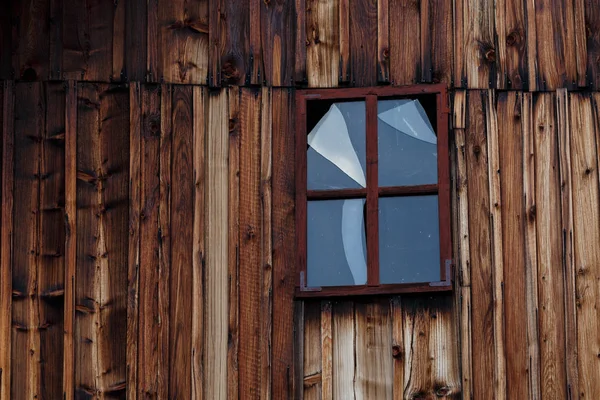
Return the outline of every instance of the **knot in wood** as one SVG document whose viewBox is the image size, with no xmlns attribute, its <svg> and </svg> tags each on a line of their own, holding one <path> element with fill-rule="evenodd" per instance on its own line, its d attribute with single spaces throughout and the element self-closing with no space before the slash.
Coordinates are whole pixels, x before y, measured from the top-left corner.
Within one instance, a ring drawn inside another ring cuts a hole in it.
<svg viewBox="0 0 600 400">
<path fill-rule="evenodd" d="M 515 74 L 515 75 L 512 80 L 514 88 L 515 87 L 520 87 L 522 84 L 522 80 L 519 74 Z"/>
<path fill-rule="evenodd" d="M 509 46 L 512 46 L 519 43 L 520 41 L 520 34 L 517 32 L 512 32 L 507 36 L 506 40 L 506 44 Z"/>
<path fill-rule="evenodd" d="M 382 55 L 385 59 L 389 58 L 390 54 L 389 47 L 388 49 L 387 47 L 382 50 Z"/>
<path fill-rule="evenodd" d="M 481 146 L 477 145 L 476 144 L 473 148 L 473 151 L 475 155 L 479 155 L 481 152 Z"/>
<path fill-rule="evenodd" d="M 393 358 L 398 359 L 402 359 L 403 353 L 401 347 L 398 345 L 393 345 L 392 350 L 392 354 Z"/>
<path fill-rule="evenodd" d="M 485 55 L 485 59 L 489 62 L 495 62 L 496 60 L 496 54 L 495 49 L 491 48 L 490 48 L 486 50 Z"/>
</svg>

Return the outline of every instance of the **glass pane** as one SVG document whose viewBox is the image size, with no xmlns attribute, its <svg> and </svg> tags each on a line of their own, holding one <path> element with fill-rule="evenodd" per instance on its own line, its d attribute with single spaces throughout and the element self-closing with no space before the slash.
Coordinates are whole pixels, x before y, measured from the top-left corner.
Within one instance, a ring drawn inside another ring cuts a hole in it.
<svg viewBox="0 0 600 400">
<path fill-rule="evenodd" d="M 378 149 L 379 155 L 378 170 L 380 186 L 397 186 L 431 184 L 437 183 L 437 138 L 432 126 L 419 100 L 400 99 L 398 100 L 383 100 L 378 102 Z"/>
<path fill-rule="evenodd" d="M 407 283 L 440 281 L 440 265 L 438 211 L 438 196 L 433 194 L 428 196 L 392 197 L 379 199 L 379 235 L 380 281 L 385 284 L 396 283 Z"/>
<path fill-rule="evenodd" d="M 307 138 L 308 147 L 307 152 L 307 190 L 319 190 L 349 188 L 364 188 L 366 184 L 366 110 L 364 100 L 355 102 L 340 102 L 331 104 L 323 116 L 310 131 Z M 314 112 L 318 112 L 320 108 L 316 107 Z"/>
<path fill-rule="evenodd" d="M 308 287 L 323 286 L 362 285 L 367 283 L 365 226 L 365 199 L 347 199 L 344 200 L 309 201 L 307 207 L 307 283 Z"/>
</svg>

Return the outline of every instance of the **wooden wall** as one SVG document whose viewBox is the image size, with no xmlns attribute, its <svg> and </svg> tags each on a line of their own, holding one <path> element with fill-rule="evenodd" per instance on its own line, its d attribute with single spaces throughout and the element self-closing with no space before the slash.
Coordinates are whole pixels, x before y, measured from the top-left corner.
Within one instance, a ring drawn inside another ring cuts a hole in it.
<svg viewBox="0 0 600 400">
<path fill-rule="evenodd" d="M 600 5 L 597 0 L 404 0 L 276 0 L 239 2 L 220 0 L 77 0 L 14 0 L 0 3 L 0 201 L 0 400 L 11 398 L 335 399 L 594 399 L 600 392 L 600 98 Z M 294 302 L 294 89 L 300 87 L 346 87 L 444 82 L 451 88 L 454 278 L 453 294 L 355 298 Z"/>
</svg>

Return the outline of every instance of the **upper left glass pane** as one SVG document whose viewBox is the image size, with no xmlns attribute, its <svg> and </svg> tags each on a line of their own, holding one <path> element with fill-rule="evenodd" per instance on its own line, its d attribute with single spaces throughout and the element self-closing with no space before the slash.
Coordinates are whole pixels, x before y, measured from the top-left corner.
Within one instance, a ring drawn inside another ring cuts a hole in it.
<svg viewBox="0 0 600 400">
<path fill-rule="evenodd" d="M 366 107 L 364 101 L 335 102 L 320 101 L 309 101 L 307 105 L 307 190 L 353 189 L 366 187 Z"/>
</svg>

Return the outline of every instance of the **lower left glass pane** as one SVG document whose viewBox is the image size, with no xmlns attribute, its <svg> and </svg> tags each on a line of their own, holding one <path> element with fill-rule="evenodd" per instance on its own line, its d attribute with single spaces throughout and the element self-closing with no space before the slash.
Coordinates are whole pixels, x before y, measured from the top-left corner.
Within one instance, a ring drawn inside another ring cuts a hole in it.
<svg viewBox="0 0 600 400">
<path fill-rule="evenodd" d="M 365 199 L 345 199 L 343 200 L 321 200 L 309 201 L 307 205 L 307 286 L 312 287 L 331 286 L 364 285 L 367 281 L 365 219 Z"/>
</svg>

